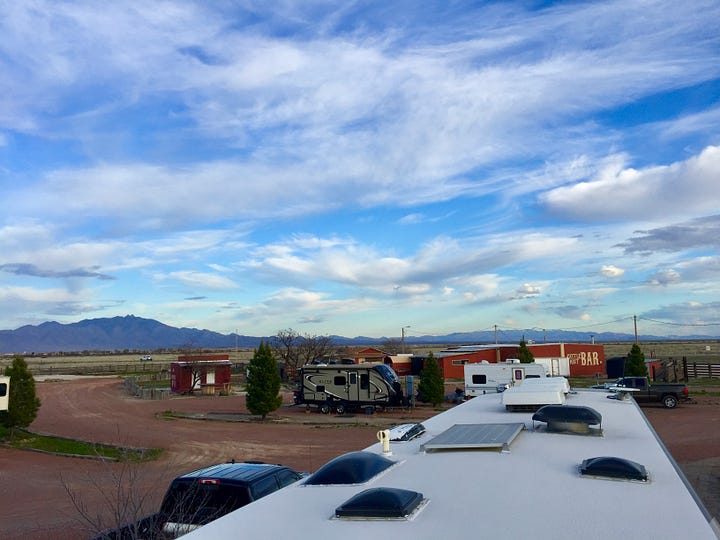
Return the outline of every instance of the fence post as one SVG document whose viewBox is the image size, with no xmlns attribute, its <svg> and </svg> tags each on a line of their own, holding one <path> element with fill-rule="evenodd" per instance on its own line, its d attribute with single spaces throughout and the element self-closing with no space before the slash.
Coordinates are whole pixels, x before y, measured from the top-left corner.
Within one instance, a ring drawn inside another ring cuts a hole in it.
<svg viewBox="0 0 720 540">
<path fill-rule="evenodd" d="M 688 375 L 687 362 L 687 358 L 685 357 L 683 357 L 683 369 L 684 381 L 688 381 Z"/>
</svg>

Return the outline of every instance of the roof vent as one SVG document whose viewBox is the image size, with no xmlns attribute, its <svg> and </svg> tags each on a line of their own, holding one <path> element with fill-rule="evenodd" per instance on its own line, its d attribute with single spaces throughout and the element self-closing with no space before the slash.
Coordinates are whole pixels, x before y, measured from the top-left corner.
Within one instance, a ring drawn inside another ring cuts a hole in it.
<svg viewBox="0 0 720 540">
<path fill-rule="evenodd" d="M 615 457 L 597 457 L 593 458 L 585 459 L 580 466 L 579 470 L 582 475 L 616 479 L 644 481 L 648 481 L 648 474 L 646 468 L 642 465 L 627 459 Z"/>
<path fill-rule="evenodd" d="M 368 481 L 396 463 L 380 455 L 365 451 L 357 451 L 348 453 L 335 458 L 324 465 L 304 481 L 306 485 L 327 485 L 360 484 Z"/>
<path fill-rule="evenodd" d="M 546 422 L 548 431 L 576 433 L 579 434 L 590 434 L 594 432 L 601 433 L 602 415 L 593 408 L 582 406 L 558 405 L 547 405 L 542 407 L 532 416 L 532 421 Z M 600 425 L 599 430 L 590 429 L 592 425 Z"/>
<path fill-rule="evenodd" d="M 417 423 L 415 424 L 404 424 L 396 426 L 390 429 L 390 441 L 395 442 L 402 442 L 411 440 L 425 433 L 426 429 L 422 423 Z"/>
<path fill-rule="evenodd" d="M 382 487 L 363 490 L 335 509 L 335 516 L 342 518 L 378 519 L 399 518 L 407 518 L 420 504 L 423 500 L 423 493 L 395 488 Z"/>
</svg>

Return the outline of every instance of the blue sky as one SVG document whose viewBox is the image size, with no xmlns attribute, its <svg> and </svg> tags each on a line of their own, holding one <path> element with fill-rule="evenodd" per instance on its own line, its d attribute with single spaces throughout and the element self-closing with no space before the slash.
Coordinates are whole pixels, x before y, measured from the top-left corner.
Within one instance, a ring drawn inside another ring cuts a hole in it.
<svg viewBox="0 0 720 540">
<path fill-rule="evenodd" d="M 268 336 L 288 327 L 307 334 L 399 336 L 404 326 L 408 336 L 491 329 L 538 328 L 633 332 L 632 316 L 638 316 L 641 334 L 675 335 L 720 334 L 720 5 L 717 1 L 494 2 L 326 2 L 322 1 L 100 2 L 34 0 L 0 5 L 0 328 L 131 314 L 173 325 Z"/>
</svg>

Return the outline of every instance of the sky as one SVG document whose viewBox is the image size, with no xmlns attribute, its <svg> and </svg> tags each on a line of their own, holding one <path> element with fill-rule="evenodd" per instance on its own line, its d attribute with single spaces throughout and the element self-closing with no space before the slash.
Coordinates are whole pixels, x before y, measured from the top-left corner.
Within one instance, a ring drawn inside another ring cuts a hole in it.
<svg viewBox="0 0 720 540">
<path fill-rule="evenodd" d="M 0 3 L 0 323 L 0 329 L 132 314 L 175 326 L 267 337 L 289 327 L 302 334 L 384 337 L 433 335 L 491 329 L 552 329 L 632 333 L 635 316 L 640 334 L 720 336 L 720 2 L 714 1 L 491 2 L 402 0 L 369 2 L 307 0 L 121 1 L 26 0 Z"/>
</svg>

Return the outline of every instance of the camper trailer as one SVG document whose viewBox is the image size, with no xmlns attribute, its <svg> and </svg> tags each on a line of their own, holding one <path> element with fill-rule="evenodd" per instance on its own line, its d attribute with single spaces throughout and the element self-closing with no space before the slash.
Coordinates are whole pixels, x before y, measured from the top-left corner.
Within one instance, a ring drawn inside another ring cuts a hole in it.
<svg viewBox="0 0 720 540">
<path fill-rule="evenodd" d="M 520 384 L 527 378 L 539 378 L 544 377 L 548 374 L 544 365 L 531 363 L 525 364 L 509 362 L 505 363 L 484 363 L 464 364 L 465 394 L 470 397 L 490 393 L 501 392 L 510 387 Z"/>
<path fill-rule="evenodd" d="M 339 414 L 343 414 L 351 409 L 399 406 L 403 404 L 403 392 L 397 375 L 389 366 L 382 364 L 359 364 L 357 365 L 305 365 L 299 370 L 300 380 L 294 396 L 295 404 L 318 407 L 322 413 L 326 414 L 333 410 Z"/>
<path fill-rule="evenodd" d="M 9 388 L 10 378 L 6 376 L 0 376 L 0 411 L 8 410 L 9 404 Z"/>
<path fill-rule="evenodd" d="M 562 376 L 566 377 L 570 376 L 570 362 L 568 357 L 535 357 L 533 361 L 537 364 L 541 364 L 545 366 L 549 376 Z"/>
</svg>

